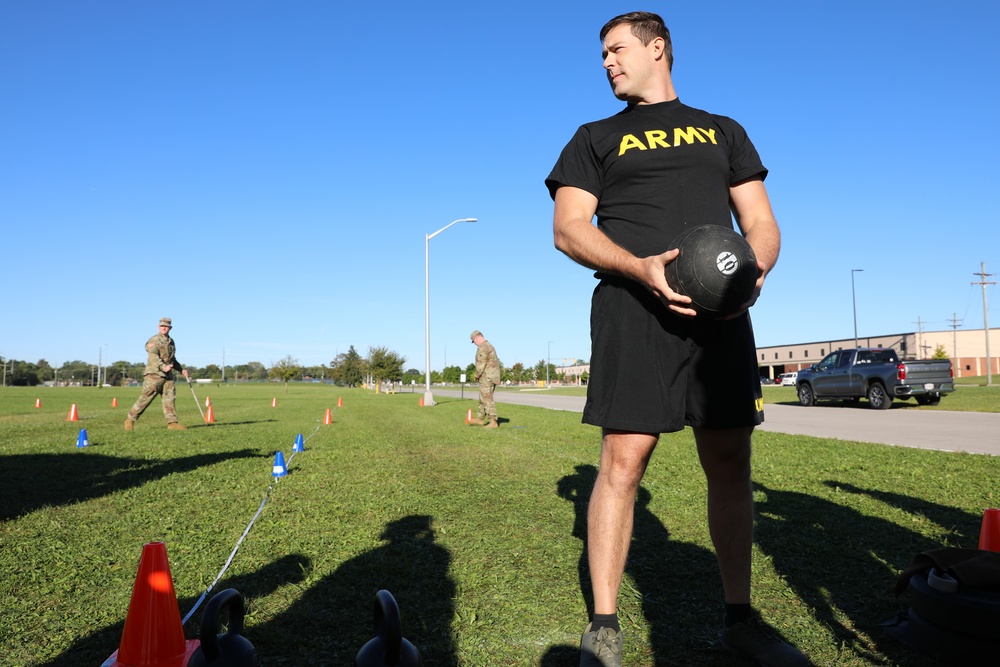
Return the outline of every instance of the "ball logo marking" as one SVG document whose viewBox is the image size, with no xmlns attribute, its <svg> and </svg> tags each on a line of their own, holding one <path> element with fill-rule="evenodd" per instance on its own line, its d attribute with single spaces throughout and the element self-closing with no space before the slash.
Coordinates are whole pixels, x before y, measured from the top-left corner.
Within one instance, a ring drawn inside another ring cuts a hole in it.
<svg viewBox="0 0 1000 667">
<path fill-rule="evenodd" d="M 738 257 L 731 252 L 727 251 L 724 251 L 717 256 L 716 262 L 718 270 L 723 274 L 727 276 L 733 275 L 738 269 L 740 265 Z"/>
</svg>

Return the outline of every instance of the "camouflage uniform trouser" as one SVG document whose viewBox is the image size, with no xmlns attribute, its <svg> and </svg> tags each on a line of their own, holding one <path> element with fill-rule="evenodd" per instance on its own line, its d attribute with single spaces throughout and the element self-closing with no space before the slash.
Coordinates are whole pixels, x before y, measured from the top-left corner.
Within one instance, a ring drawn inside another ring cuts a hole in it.
<svg viewBox="0 0 1000 667">
<path fill-rule="evenodd" d="M 497 414 L 493 396 L 496 383 L 489 380 L 481 379 L 479 382 L 479 399 L 478 416 L 481 420 L 485 417 L 492 419 L 497 419 Z"/>
<path fill-rule="evenodd" d="M 158 394 L 162 395 L 162 404 L 165 417 L 168 424 L 178 422 L 175 405 L 175 380 L 153 375 L 144 375 L 142 393 L 129 412 L 128 417 L 133 420 L 137 420 L 147 408 Z"/>
</svg>

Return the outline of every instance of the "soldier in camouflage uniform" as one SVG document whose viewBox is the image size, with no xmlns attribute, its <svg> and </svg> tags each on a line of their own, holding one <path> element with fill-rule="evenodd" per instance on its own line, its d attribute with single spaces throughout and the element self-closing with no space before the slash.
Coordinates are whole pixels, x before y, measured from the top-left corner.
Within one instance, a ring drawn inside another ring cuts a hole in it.
<svg viewBox="0 0 1000 667">
<path fill-rule="evenodd" d="M 495 387 L 500 381 L 500 363 L 494 347 L 484 337 L 480 331 L 476 330 L 471 333 L 471 341 L 478 346 L 475 360 L 476 368 L 475 380 L 479 383 L 479 396 L 478 418 L 471 420 L 470 424 L 482 425 L 486 428 L 498 428 L 497 414 L 493 396 Z"/>
<path fill-rule="evenodd" d="M 175 344 L 169 333 L 172 327 L 171 318 L 162 318 L 159 322 L 159 332 L 148 340 L 145 346 L 148 356 L 144 374 L 142 394 L 130 410 L 124 424 L 125 431 L 132 431 L 135 422 L 159 393 L 162 397 L 162 403 L 168 429 L 175 430 L 183 430 L 187 428 L 178 422 L 175 405 L 175 387 L 173 371 L 178 369 L 188 381 L 190 375 L 175 358 Z"/>
</svg>

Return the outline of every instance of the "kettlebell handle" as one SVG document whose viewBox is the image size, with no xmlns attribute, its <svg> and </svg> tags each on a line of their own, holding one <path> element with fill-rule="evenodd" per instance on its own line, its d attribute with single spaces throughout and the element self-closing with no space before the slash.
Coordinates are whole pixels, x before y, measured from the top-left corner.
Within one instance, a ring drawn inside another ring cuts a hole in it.
<svg viewBox="0 0 1000 667">
<path fill-rule="evenodd" d="M 203 614 L 200 632 L 200 643 L 202 651 L 207 661 L 211 662 L 218 658 L 220 652 L 217 634 L 220 626 L 219 619 L 222 608 L 229 606 L 229 626 L 226 634 L 241 635 L 243 630 L 245 613 L 244 601 L 240 593 L 235 589 L 230 588 L 220 592 L 209 601 Z"/>
<path fill-rule="evenodd" d="M 391 593 L 386 590 L 380 590 L 376 595 L 374 610 L 374 618 L 376 634 L 383 637 L 385 642 L 385 665 L 396 665 L 400 661 L 402 649 L 402 634 L 400 614 L 398 606 Z"/>
</svg>

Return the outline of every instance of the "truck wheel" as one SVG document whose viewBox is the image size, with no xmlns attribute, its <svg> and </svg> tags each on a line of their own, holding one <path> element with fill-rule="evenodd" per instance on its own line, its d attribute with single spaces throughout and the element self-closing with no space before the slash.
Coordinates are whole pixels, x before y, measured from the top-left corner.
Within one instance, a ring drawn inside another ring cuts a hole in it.
<svg viewBox="0 0 1000 667">
<path fill-rule="evenodd" d="M 873 382 L 869 387 L 867 393 L 867 398 L 872 409 L 889 409 L 892 399 L 886 391 L 884 385 L 878 382 Z"/>
<path fill-rule="evenodd" d="M 799 401 L 802 406 L 813 406 L 815 403 L 815 397 L 811 388 L 807 383 L 803 382 L 798 385 L 797 392 Z"/>
</svg>

